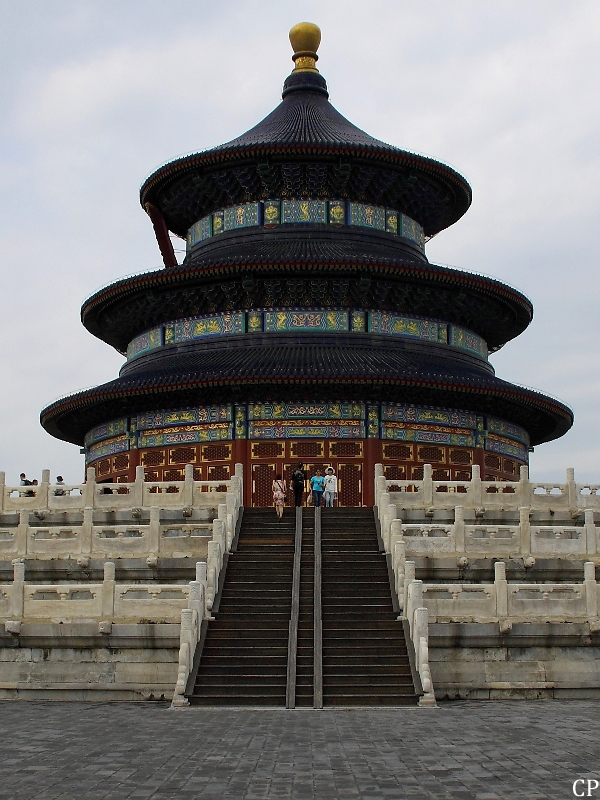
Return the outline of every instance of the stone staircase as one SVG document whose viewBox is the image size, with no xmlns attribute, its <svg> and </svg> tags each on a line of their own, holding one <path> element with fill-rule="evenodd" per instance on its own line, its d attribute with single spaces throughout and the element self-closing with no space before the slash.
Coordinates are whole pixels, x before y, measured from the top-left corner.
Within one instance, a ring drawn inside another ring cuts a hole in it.
<svg viewBox="0 0 600 800">
<path fill-rule="evenodd" d="M 188 698 L 191 704 L 247 706 L 252 705 L 285 706 L 286 695 L 287 657 L 294 547 L 295 509 L 286 509 L 282 521 L 278 520 L 273 509 L 245 509 L 237 548 L 229 557 L 225 581 L 218 608 L 213 611 L 216 619 L 209 624 L 192 695 Z"/>
<path fill-rule="evenodd" d="M 379 550 L 373 510 L 369 509 L 339 509 L 323 508 L 322 513 L 322 594 L 323 645 L 323 701 L 325 706 L 382 706 L 415 705 L 417 701 L 403 628 L 393 608 L 386 558 Z"/>
<path fill-rule="evenodd" d="M 417 700 L 402 623 L 394 610 L 386 560 L 379 547 L 372 509 L 328 509 L 321 509 L 322 569 L 321 573 L 323 706 L 380 706 L 415 705 Z M 295 508 L 288 508 L 280 522 L 272 509 L 245 509 L 237 549 L 230 554 L 222 593 L 212 614 L 217 618 L 209 623 L 192 694 L 187 696 L 192 705 L 285 706 L 294 557 Z M 295 707 L 314 707 L 316 682 L 315 643 L 315 516 L 313 508 L 302 509 L 302 537 L 295 689 Z"/>
</svg>

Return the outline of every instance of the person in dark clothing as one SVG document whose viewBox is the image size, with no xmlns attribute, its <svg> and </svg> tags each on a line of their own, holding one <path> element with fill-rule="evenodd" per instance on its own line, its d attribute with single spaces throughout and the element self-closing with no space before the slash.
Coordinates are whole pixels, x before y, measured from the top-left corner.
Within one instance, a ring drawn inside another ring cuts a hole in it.
<svg viewBox="0 0 600 800">
<path fill-rule="evenodd" d="M 298 507 L 302 506 L 305 487 L 306 476 L 303 469 L 303 465 L 301 462 L 293 472 L 291 479 L 292 487 L 294 492 L 295 506 Z"/>
</svg>

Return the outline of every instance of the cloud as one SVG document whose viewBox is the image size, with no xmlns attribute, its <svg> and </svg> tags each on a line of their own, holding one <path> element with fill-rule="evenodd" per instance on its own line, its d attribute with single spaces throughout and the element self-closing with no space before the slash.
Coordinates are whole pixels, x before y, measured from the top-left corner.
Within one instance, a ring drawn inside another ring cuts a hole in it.
<svg viewBox="0 0 600 800">
<path fill-rule="evenodd" d="M 301 18 L 316 20 L 324 30 L 319 66 L 328 81 L 332 102 L 343 114 L 378 138 L 445 160 L 467 177 L 474 189 L 474 204 L 463 220 L 428 244 L 429 259 L 492 275 L 517 286 L 532 298 L 537 312 L 529 331 L 492 357 L 500 377 L 533 386 L 571 403 L 577 415 L 574 430 L 561 440 L 535 449 L 532 472 L 556 481 L 570 465 L 588 479 L 600 475 L 598 324 L 599 111 L 595 83 L 599 70 L 600 11 L 596 2 L 532 0 L 528 3 L 424 0 L 344 3 L 301 2 L 256 2 L 232 0 L 225 5 L 186 1 L 135 3 L 66 1 L 56 6 L 28 0 L 26 15 L 12 3 L 0 9 L 6 47 L 1 55 L 0 188 L 3 200 L 0 240 L 3 286 L 0 440 L 3 466 L 13 481 L 22 469 L 32 473 L 46 466 L 75 481 L 84 469 L 77 448 L 53 440 L 38 427 L 38 411 L 55 396 L 114 378 L 123 359 L 85 332 L 78 319 L 81 302 L 99 286 L 125 275 L 161 266 L 151 227 L 136 198 L 139 184 L 159 164 L 181 153 L 212 147 L 247 130 L 274 107 L 291 65 L 287 29 Z"/>
</svg>

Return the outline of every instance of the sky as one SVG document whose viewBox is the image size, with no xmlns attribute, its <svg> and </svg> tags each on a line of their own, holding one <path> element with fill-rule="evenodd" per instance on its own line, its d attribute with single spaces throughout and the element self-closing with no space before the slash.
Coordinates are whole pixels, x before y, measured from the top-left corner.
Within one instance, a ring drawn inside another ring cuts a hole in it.
<svg viewBox="0 0 600 800">
<path fill-rule="evenodd" d="M 199 0 L 0 0 L 0 377 L 0 467 L 13 485 L 21 471 L 38 478 L 43 467 L 78 483 L 85 467 L 78 447 L 51 438 L 39 425 L 39 411 L 55 398 L 115 378 L 124 358 L 82 328 L 79 313 L 83 300 L 114 279 L 163 266 L 149 219 L 139 205 L 139 185 L 157 166 L 179 155 L 215 146 L 249 129 L 279 103 L 282 82 L 292 69 L 288 29 L 301 20 L 316 22 L 322 29 L 319 65 L 336 109 L 373 136 L 448 163 L 466 177 L 473 189 L 473 204 L 463 219 L 427 244 L 429 260 L 496 277 L 525 293 L 534 303 L 534 319 L 528 330 L 491 357 L 498 376 L 557 397 L 575 410 L 575 424 L 567 436 L 534 449 L 530 473 L 535 480 L 562 481 L 567 467 L 574 467 L 577 481 L 600 481 L 600 285 L 598 278 L 600 243 L 600 110 L 597 85 L 600 74 L 600 4 L 595 0 L 384 0 L 331 2 L 327 0 L 227 0 L 226 4 Z"/>
</svg>

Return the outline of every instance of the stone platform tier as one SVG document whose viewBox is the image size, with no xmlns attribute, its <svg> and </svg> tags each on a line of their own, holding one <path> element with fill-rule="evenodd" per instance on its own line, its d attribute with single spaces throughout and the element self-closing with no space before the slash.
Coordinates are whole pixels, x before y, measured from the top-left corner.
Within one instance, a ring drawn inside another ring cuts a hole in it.
<svg viewBox="0 0 600 800">
<path fill-rule="evenodd" d="M 3 487 L 0 517 L 0 698 L 116 700 L 171 699 L 193 614 L 197 625 L 208 619 L 223 578 L 229 551 L 240 523 L 243 499 L 241 469 L 224 483 L 194 482 L 191 465 L 181 483 L 146 483 L 141 469 L 134 484 L 96 486 L 92 469 L 84 486 L 49 486 L 47 470 L 40 487 Z M 1 557 L 12 558 L 10 577 Z"/>
<path fill-rule="evenodd" d="M 568 469 L 565 483 L 539 483 L 529 480 L 527 467 L 522 467 L 519 482 L 482 481 L 476 465 L 468 482 L 433 481 L 431 465 L 425 467 L 423 481 L 386 481 L 381 464 L 376 467 L 376 513 L 400 605 L 413 630 L 419 624 L 425 633 L 430 670 L 438 698 L 557 697 L 600 697 L 600 645 L 599 594 L 596 574 L 600 561 L 600 485 L 576 482 L 573 469 Z"/>
</svg>

